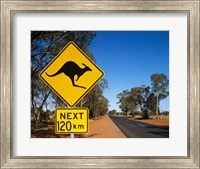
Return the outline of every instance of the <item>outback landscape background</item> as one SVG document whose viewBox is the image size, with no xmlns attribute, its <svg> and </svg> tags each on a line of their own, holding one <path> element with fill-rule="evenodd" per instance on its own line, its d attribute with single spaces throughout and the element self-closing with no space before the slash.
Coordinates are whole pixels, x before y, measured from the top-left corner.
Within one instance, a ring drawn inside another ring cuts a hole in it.
<svg viewBox="0 0 200 169">
<path fill-rule="evenodd" d="M 169 97 L 169 35 L 167 31 L 159 32 L 137 32 L 89 31 L 32 31 L 31 34 L 31 138 L 62 138 L 69 137 L 69 135 L 57 135 L 54 130 L 55 116 L 54 112 L 56 108 L 65 108 L 69 106 L 65 103 L 56 95 L 39 78 L 39 74 L 43 69 L 60 51 L 68 42 L 73 41 L 98 65 L 102 68 L 106 75 L 75 107 L 87 107 L 89 110 L 89 133 L 85 134 L 78 134 L 74 137 L 81 138 L 115 138 L 138 137 L 140 138 L 169 137 L 169 105 L 168 101 Z M 129 46 L 128 50 L 123 50 L 122 38 L 127 38 Z M 107 43 L 110 39 L 115 40 L 111 43 Z M 101 37 L 106 37 L 109 39 L 105 40 Z M 105 42 L 104 46 L 100 45 Z M 108 45 L 109 49 L 105 49 Z"/>
</svg>

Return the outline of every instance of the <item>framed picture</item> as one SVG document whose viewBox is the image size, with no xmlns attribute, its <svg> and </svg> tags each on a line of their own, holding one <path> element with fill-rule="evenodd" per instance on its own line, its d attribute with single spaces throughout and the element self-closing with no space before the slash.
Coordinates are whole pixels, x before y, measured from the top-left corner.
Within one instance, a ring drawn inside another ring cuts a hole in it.
<svg viewBox="0 0 200 169">
<path fill-rule="evenodd" d="M 162 0 L 156 1 L 61 1 L 1 1 L 1 101 L 0 112 L 1 126 L 0 130 L 1 138 L 1 168 L 199 168 L 199 51 L 199 1 L 166 1 Z M 67 121 L 64 130 L 58 120 L 68 118 L 77 120 L 79 116 L 81 119 L 90 118 L 86 123 L 77 125 L 74 121 Z M 76 105 L 76 111 L 71 113 L 71 109 L 56 109 L 69 107 L 67 105 Z M 63 88 L 69 91 L 74 90 L 71 95 L 65 95 Z M 89 117 L 84 117 L 80 110 L 87 112 Z M 60 110 L 67 113 L 56 117 Z M 89 123 L 89 130 L 84 130 Z M 105 79 L 99 81 L 103 74 Z M 72 127 L 74 132 L 69 132 Z M 68 87 L 64 87 L 65 81 Z M 82 129 L 85 133 L 80 134 Z M 76 59 L 71 59 L 76 55 Z M 55 68 L 50 68 L 52 64 Z M 91 86 L 95 88 L 89 90 Z"/>
</svg>

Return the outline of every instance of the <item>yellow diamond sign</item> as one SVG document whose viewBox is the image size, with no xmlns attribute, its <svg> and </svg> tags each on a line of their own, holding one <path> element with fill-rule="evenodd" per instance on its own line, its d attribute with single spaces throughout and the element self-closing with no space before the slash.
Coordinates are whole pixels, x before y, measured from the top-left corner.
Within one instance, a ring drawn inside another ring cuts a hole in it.
<svg viewBox="0 0 200 169">
<path fill-rule="evenodd" d="M 71 107 L 74 107 L 80 100 L 82 98 L 92 89 L 103 76 L 104 75 L 103 71 L 99 68 L 97 66 L 77 45 L 73 42 L 69 42 L 61 51 L 43 70 L 40 74 L 40 78 L 58 95 L 61 99 Z"/>
</svg>

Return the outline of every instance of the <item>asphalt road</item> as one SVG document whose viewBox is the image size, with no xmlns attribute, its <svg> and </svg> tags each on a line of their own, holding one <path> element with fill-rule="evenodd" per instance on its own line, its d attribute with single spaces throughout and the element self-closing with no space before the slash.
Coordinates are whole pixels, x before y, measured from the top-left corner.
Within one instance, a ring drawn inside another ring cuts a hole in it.
<svg viewBox="0 0 200 169">
<path fill-rule="evenodd" d="M 169 138 L 169 127 L 161 126 L 154 125 L 141 122 L 135 121 L 136 120 L 131 120 L 124 118 L 113 116 L 109 116 L 110 118 L 117 126 L 123 133 L 126 137 L 131 138 Z"/>
</svg>

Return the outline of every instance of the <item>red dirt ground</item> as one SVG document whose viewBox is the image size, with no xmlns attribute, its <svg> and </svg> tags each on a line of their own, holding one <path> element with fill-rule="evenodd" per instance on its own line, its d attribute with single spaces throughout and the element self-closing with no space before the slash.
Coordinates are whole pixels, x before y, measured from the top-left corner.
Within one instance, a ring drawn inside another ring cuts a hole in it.
<svg viewBox="0 0 200 169">
<path fill-rule="evenodd" d="M 117 127 L 111 120 L 107 115 L 105 115 L 95 119 L 91 120 L 89 124 L 89 133 L 85 135 L 85 137 L 92 138 L 123 138 L 125 137 L 122 133 Z"/>
<path fill-rule="evenodd" d="M 158 125 L 163 126 L 169 126 L 169 120 L 165 119 L 151 119 L 153 118 L 147 119 L 143 119 L 135 117 L 125 117 L 123 118 L 127 118 L 131 120 L 134 120 L 147 123 Z"/>
<path fill-rule="evenodd" d="M 145 119 L 141 120 L 137 120 L 139 121 L 152 124 L 164 126 L 169 126 L 169 120 L 155 119 Z"/>
<path fill-rule="evenodd" d="M 122 133 L 110 119 L 107 115 L 106 115 L 90 120 L 89 123 L 89 133 L 85 134 L 76 134 L 75 137 L 78 138 L 125 138 L 125 137 Z M 53 125 L 49 125 L 48 127 L 44 127 L 31 132 L 31 137 L 34 138 L 68 138 L 71 136 L 68 134 L 55 134 L 54 127 Z"/>
</svg>

